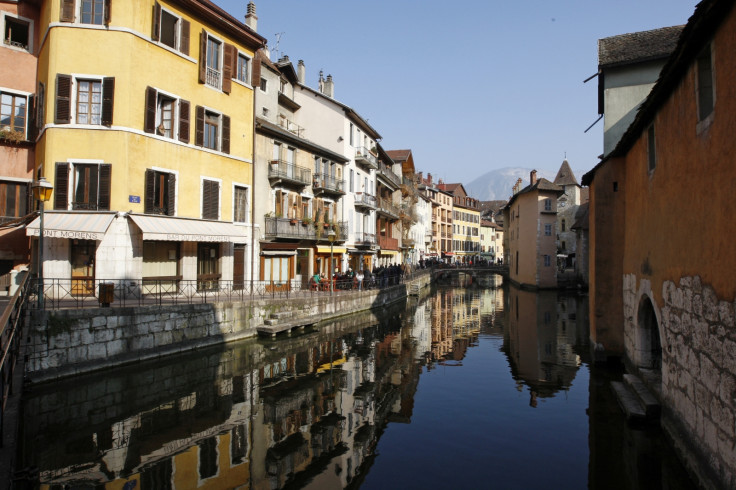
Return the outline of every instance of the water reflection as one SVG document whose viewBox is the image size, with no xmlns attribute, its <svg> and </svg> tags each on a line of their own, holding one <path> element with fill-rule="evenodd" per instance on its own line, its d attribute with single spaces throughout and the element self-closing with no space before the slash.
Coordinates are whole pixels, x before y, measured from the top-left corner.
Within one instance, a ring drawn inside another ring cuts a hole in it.
<svg viewBox="0 0 736 490">
<path fill-rule="evenodd" d="M 489 451 L 485 442 L 473 442 L 474 435 L 501 432 L 494 424 L 529 423 L 514 407 L 519 392 L 529 396 L 529 406 L 568 392 L 582 371 L 586 375 L 587 303 L 574 297 L 504 288 L 479 289 L 466 277 L 458 287 L 440 288 L 423 301 L 385 311 L 355 315 L 302 336 L 271 342 L 251 341 L 77 379 L 70 382 L 35 387 L 25 401 L 22 457 L 25 467 L 36 467 L 41 488 L 103 488 L 118 489 L 311 487 L 321 488 L 418 486 L 425 476 L 424 486 L 476 486 L 496 470 L 508 479 L 498 482 L 503 488 L 524 486 L 518 472 L 481 465 L 474 471 L 467 466 L 468 455 L 425 442 L 438 438 L 476 454 Z M 547 481 L 553 488 L 581 481 L 592 487 L 615 481 L 629 488 L 645 477 L 620 477 L 631 465 L 621 457 L 637 461 L 650 450 L 663 451 L 656 437 L 637 444 L 611 400 L 604 392 L 602 378 L 591 376 L 590 429 L 581 425 L 580 443 L 570 457 L 582 464 L 578 470 L 568 465 L 575 478 Z M 494 392 L 496 408 L 503 407 L 510 418 L 482 419 L 476 422 L 443 418 L 455 404 L 447 404 L 442 396 L 417 399 L 420 379 L 429 393 L 435 379 L 447 370 L 463 374 L 448 397 L 464 400 L 464 408 L 481 415 L 488 412 L 487 393 Z M 570 426 L 555 420 L 547 429 L 553 439 L 573 439 Z M 507 367 L 490 373 L 472 368 L 477 358 L 497 359 Z M 404 450 L 395 455 L 392 427 L 403 427 L 401 435 Z M 605 451 L 624 432 L 628 451 Z M 441 458 L 447 481 L 433 472 L 428 460 Z M 533 462 L 533 457 L 513 452 L 513 445 L 504 440 L 504 450 L 520 461 Z M 439 416 L 444 424 L 424 428 L 422 420 Z M 655 463 L 678 476 L 657 456 Z M 579 389 L 587 404 L 587 383 Z M 446 403 L 439 410 L 427 399 Z M 496 384 L 489 384 L 489 373 L 496 377 Z M 534 408 L 538 420 L 544 412 Z"/>
</svg>

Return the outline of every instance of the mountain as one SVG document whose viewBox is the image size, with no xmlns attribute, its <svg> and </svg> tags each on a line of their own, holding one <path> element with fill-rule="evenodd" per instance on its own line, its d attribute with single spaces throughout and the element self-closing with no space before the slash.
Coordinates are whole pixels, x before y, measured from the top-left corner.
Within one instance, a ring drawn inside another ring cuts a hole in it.
<svg viewBox="0 0 736 490">
<path fill-rule="evenodd" d="M 493 170 L 486 173 L 466 184 L 464 186 L 469 195 L 476 199 L 483 201 L 498 200 L 508 200 L 511 196 L 513 187 L 519 178 L 523 180 L 522 188 L 528 185 L 530 181 L 530 173 L 533 168 L 507 167 Z M 553 181 L 555 178 L 559 169 L 553 170 L 537 169 L 537 177 Z M 585 171 L 578 169 L 573 171 L 573 173 L 579 183 Z"/>
</svg>

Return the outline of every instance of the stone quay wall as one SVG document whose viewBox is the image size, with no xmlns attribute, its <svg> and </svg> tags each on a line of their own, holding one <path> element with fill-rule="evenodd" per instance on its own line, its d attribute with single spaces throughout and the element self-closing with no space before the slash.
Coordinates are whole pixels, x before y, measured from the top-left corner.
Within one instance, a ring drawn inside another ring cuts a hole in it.
<svg viewBox="0 0 736 490">
<path fill-rule="evenodd" d="M 35 311 L 31 318 L 26 349 L 26 379 L 32 382 L 44 382 L 110 367 L 162 357 L 176 353 L 257 336 L 257 327 L 276 314 L 286 312 L 289 319 L 307 318 L 325 321 L 362 311 L 385 307 L 393 303 L 406 300 L 408 291 L 415 285 L 424 288 L 430 284 L 431 275 L 426 273 L 391 288 L 358 292 L 341 292 L 335 295 L 317 294 L 305 297 L 255 299 L 236 303 L 215 303 L 116 308 L 96 308 L 80 310 Z"/>
<path fill-rule="evenodd" d="M 662 286 L 662 307 L 654 306 L 654 311 L 659 329 L 662 349 L 661 386 L 662 426 L 705 487 L 736 488 L 736 337 L 734 299 L 719 299 L 712 287 L 702 283 L 699 276 L 681 278 L 678 285 L 672 281 L 665 281 Z M 636 366 L 642 366 L 641 359 L 645 357 L 642 329 L 637 327 L 642 297 L 652 298 L 649 280 L 637 278 L 632 274 L 624 277 L 624 308 L 627 363 Z"/>
</svg>

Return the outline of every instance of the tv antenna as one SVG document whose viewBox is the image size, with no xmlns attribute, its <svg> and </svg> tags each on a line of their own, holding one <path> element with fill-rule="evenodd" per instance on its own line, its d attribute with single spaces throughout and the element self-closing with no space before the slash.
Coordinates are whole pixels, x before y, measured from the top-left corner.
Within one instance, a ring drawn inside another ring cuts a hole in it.
<svg viewBox="0 0 736 490">
<path fill-rule="evenodd" d="M 274 52 L 277 56 L 277 59 L 280 58 L 279 47 L 281 36 L 286 33 L 284 32 L 280 32 L 275 34 L 276 40 L 274 51 Z"/>
</svg>

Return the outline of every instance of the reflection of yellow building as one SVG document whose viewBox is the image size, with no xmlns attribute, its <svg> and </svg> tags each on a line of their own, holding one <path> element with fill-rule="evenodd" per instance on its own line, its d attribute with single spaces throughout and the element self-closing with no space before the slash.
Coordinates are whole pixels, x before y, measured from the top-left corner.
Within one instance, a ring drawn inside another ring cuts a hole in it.
<svg viewBox="0 0 736 490">
<path fill-rule="evenodd" d="M 108 2 L 81 0 L 43 2 L 38 30 L 47 33 L 38 55 L 38 114 L 43 122 L 36 148 L 36 170 L 55 186 L 45 225 L 45 273 L 46 277 L 92 281 L 96 279 L 135 279 L 200 280 L 204 285 L 223 280 L 243 281 L 246 275 L 246 248 L 250 242 L 253 142 L 253 90 L 250 70 L 254 53 L 266 40 L 214 4 L 188 0 L 130 0 L 116 9 Z M 38 225 L 31 225 L 27 233 L 38 236 Z"/>
</svg>

